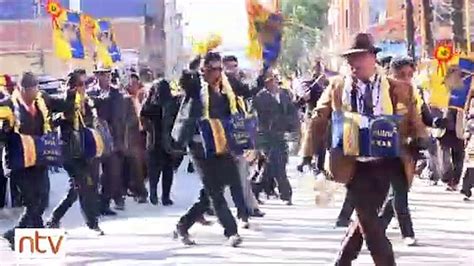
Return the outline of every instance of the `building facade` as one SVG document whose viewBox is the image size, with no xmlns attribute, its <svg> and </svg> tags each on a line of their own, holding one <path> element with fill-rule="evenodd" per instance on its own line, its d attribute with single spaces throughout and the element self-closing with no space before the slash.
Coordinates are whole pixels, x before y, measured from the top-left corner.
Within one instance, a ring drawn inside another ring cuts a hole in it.
<svg viewBox="0 0 474 266">
<path fill-rule="evenodd" d="M 163 25 L 157 25 L 165 34 L 165 41 L 161 44 L 155 41 L 145 42 L 151 36 L 147 36 L 146 25 L 146 18 L 151 18 L 157 14 L 158 10 L 157 0 L 61 0 L 60 3 L 63 7 L 82 12 L 97 18 L 109 18 L 112 22 L 117 42 L 122 50 L 124 63 L 136 63 L 139 59 L 139 54 L 151 45 L 165 47 L 166 53 L 161 64 L 166 65 L 166 75 L 172 76 L 183 68 L 179 61 L 183 44 L 182 37 L 181 16 L 176 10 L 176 0 L 166 0 L 164 10 L 165 17 Z M 54 58 L 53 51 L 51 20 L 41 5 L 45 1 L 37 0 L 0 0 L 0 73 L 20 73 L 26 69 L 50 73 L 57 72 L 58 70 L 67 71 L 68 67 L 63 67 L 64 63 Z M 89 64 L 92 59 L 87 63 L 74 61 L 73 65 L 81 64 L 91 68 L 93 64 Z M 39 56 L 44 58 L 42 65 L 38 64 Z M 2 63 L 12 61 L 14 57 L 16 65 Z M 93 55 L 86 55 L 91 59 Z"/>
</svg>

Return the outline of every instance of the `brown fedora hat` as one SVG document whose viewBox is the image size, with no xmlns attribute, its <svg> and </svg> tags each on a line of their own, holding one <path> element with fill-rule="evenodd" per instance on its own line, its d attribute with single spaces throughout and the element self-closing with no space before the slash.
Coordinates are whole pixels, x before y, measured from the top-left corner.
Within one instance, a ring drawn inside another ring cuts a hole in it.
<svg viewBox="0 0 474 266">
<path fill-rule="evenodd" d="M 365 53 L 371 53 L 376 54 L 381 51 L 381 49 L 377 47 L 375 47 L 373 43 L 373 36 L 367 33 L 359 33 L 355 38 L 353 43 L 351 47 L 340 55 L 343 57 L 346 57 L 354 54 Z"/>
</svg>

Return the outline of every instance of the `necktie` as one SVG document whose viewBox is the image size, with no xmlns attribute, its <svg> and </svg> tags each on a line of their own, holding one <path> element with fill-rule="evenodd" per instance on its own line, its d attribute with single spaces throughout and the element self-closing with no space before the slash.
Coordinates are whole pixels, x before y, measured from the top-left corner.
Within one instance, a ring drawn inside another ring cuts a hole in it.
<svg viewBox="0 0 474 266">
<path fill-rule="evenodd" d="M 371 83 L 369 82 L 370 83 L 366 83 L 366 88 L 364 98 L 364 114 L 367 115 L 373 115 L 373 106 L 372 87 Z"/>
<path fill-rule="evenodd" d="M 353 88 L 351 92 L 351 106 L 352 112 L 358 112 L 357 95 L 357 89 L 355 88 Z"/>
</svg>

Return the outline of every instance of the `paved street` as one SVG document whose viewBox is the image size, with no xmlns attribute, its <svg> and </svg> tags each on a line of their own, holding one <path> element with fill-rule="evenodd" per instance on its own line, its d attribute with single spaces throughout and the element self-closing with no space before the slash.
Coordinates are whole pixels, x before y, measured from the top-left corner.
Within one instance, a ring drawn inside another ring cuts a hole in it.
<svg viewBox="0 0 474 266">
<path fill-rule="evenodd" d="M 245 242 L 237 249 L 224 246 L 225 240 L 220 226 L 204 227 L 197 224 L 190 232 L 199 245 L 193 247 L 185 247 L 171 238 L 171 233 L 178 218 L 196 198 L 200 186 L 196 176 L 183 174 L 181 170 L 173 189 L 173 195 L 176 205 L 171 208 L 161 206 L 141 205 L 128 201 L 126 212 L 120 212 L 119 217 L 103 219 L 102 226 L 107 235 L 102 237 L 93 236 L 81 226 L 83 222 L 77 203 L 62 223 L 68 229 L 68 247 L 67 264 L 74 265 L 246 265 L 266 264 L 279 265 L 330 265 L 339 249 L 340 242 L 344 235 L 344 229 L 334 229 L 333 225 L 341 204 L 344 190 L 341 186 L 334 194 L 334 199 L 327 207 L 316 206 L 314 196 L 309 179 L 291 172 L 295 198 L 295 206 L 286 206 L 274 199 L 267 201 L 261 208 L 268 214 L 263 218 L 251 219 L 251 230 L 240 230 Z M 388 234 L 393 243 L 398 265 L 474 265 L 474 205 L 470 202 L 463 202 L 460 194 L 445 192 L 443 186 L 428 186 L 424 180 L 416 180 L 409 198 L 414 220 L 414 226 L 419 245 L 415 247 L 407 247 L 403 245 L 398 228 L 390 227 Z M 57 175 L 52 177 L 53 188 L 51 204 L 55 204 L 64 195 L 66 184 L 65 175 Z M 14 255 L 7 247 L 5 242 L 0 242 L 0 265 L 10 265 L 16 262 Z M 355 265 L 372 265 L 368 251 L 364 248 L 361 256 Z M 13 224 L 13 219 L 2 219 L 0 223 L 0 229 L 4 230 Z"/>
</svg>

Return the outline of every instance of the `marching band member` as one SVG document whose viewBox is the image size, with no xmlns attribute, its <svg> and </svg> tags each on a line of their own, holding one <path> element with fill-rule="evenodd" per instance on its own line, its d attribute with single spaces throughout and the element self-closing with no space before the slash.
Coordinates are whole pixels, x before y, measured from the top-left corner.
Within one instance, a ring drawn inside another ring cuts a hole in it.
<svg viewBox="0 0 474 266">
<path fill-rule="evenodd" d="M 27 72 L 23 74 L 20 84 L 21 84 L 21 90 L 1 104 L 10 106 L 15 116 L 14 130 L 19 133 L 32 136 L 41 136 L 52 131 L 51 125 L 50 111 L 46 105 L 44 98 L 38 89 L 38 79 L 32 72 Z M 19 220 L 17 225 L 12 229 L 7 232 L 2 236 L 10 242 L 12 250 L 14 247 L 15 228 L 43 228 L 44 226 L 42 217 L 46 207 L 49 189 L 49 179 L 47 166 L 41 165 L 35 165 L 25 168 L 12 170 L 11 175 L 19 187 L 25 209 Z"/>
<path fill-rule="evenodd" d="M 206 158 L 203 141 L 198 135 L 193 138 L 196 128 L 197 122 L 204 118 L 219 119 L 226 119 L 237 110 L 235 95 L 227 79 L 222 72 L 222 60 L 219 53 L 210 52 L 205 55 L 204 61 L 203 74 L 193 71 L 186 73 L 182 80 L 181 84 L 186 93 L 186 98 L 182 105 L 173 129 L 172 136 L 177 143 L 182 146 L 189 145 L 196 169 L 202 179 L 205 191 L 211 200 L 216 215 L 219 221 L 224 228 L 224 234 L 229 240 L 229 244 L 234 247 L 239 246 L 242 240 L 238 233 L 237 224 L 229 209 L 223 194 L 225 187 L 232 185 L 237 187 L 241 186 L 237 162 L 231 152 Z M 184 244 L 189 245 L 195 244 L 189 237 L 188 229 L 209 209 L 209 200 L 202 192 L 199 202 L 195 203 L 179 221 L 174 236 L 179 236 Z M 235 206 L 245 206 L 241 190 L 241 197 L 234 197 L 234 201 L 241 200 Z"/>
<path fill-rule="evenodd" d="M 60 122 L 62 138 L 65 144 L 65 158 L 64 167 L 69 176 L 69 188 L 67 194 L 53 211 L 51 217 L 47 223 L 47 227 L 52 228 L 59 228 L 61 219 L 76 201 L 79 197 L 80 206 L 88 228 L 102 235 L 103 233 L 98 224 L 99 210 L 98 201 L 98 182 L 92 174 L 92 159 L 87 159 L 83 152 L 75 150 L 73 143 L 79 145 L 83 145 L 75 136 L 80 133 L 81 127 L 88 127 L 95 128 L 97 125 L 97 113 L 92 102 L 85 93 L 85 70 L 78 69 L 71 73 L 69 77 L 64 110 L 64 118 Z"/>
<path fill-rule="evenodd" d="M 382 205 L 389 189 L 390 175 L 399 175 L 405 177 L 409 185 L 413 177 L 415 162 L 414 157 L 418 152 L 420 143 L 426 136 L 426 132 L 420 118 L 415 109 L 411 85 L 389 79 L 376 66 L 376 53 L 381 50 L 373 46 L 371 35 L 361 33 L 356 36 L 353 46 L 343 54 L 352 68 L 352 75 L 333 79 L 322 95 L 315 109 L 311 123 L 312 134 L 310 141 L 314 141 L 309 150 L 309 155 L 319 148 L 323 140 L 316 137 L 324 135 L 331 117 L 342 112 L 351 112 L 370 116 L 384 114 L 388 115 L 397 114 L 403 115 L 399 130 L 401 137 L 407 144 L 403 145 L 401 158 L 378 158 L 351 156 L 346 156 L 339 146 L 331 148 L 329 159 L 329 173 L 337 181 L 347 184 L 348 193 L 351 197 L 357 213 L 358 219 L 351 224 L 335 265 L 349 265 L 358 257 L 364 238 L 376 266 L 383 266 L 395 265 L 395 260 L 391 244 L 386 236 L 385 231 L 378 217 L 378 210 Z"/>
<path fill-rule="evenodd" d="M 442 110 L 442 117 L 445 121 L 445 127 L 441 134 L 437 136 L 439 146 L 438 153 L 438 158 L 442 177 L 442 181 L 446 183 L 448 191 L 456 191 L 462 174 L 465 153 L 464 152 L 464 125 L 465 113 L 462 108 L 450 107 L 445 110 Z M 448 68 L 444 83 L 450 89 L 463 88 L 462 70 L 457 66 L 452 66 Z"/>
<path fill-rule="evenodd" d="M 122 191 L 123 183 L 123 170 L 116 165 L 122 165 L 124 157 L 125 143 L 127 116 L 127 103 L 122 92 L 117 88 L 111 85 L 111 70 L 106 68 L 99 68 L 94 72 L 98 80 L 98 84 L 90 93 L 98 112 L 99 119 L 106 122 L 111 131 L 113 142 L 113 152 L 103 157 L 101 161 L 103 171 L 101 177 L 101 215 L 116 215 L 116 213 L 110 209 L 110 201 L 114 200 L 116 209 L 121 210 L 125 209 L 125 191 Z"/>
<path fill-rule="evenodd" d="M 277 75 L 271 71 L 267 71 L 264 83 L 264 89 L 258 93 L 254 100 L 254 105 L 259 120 L 258 127 L 259 136 L 257 142 L 257 148 L 263 151 L 268 161 L 263 174 L 263 184 L 270 184 L 275 180 L 278 187 L 280 198 L 288 205 L 292 205 L 292 189 L 287 176 L 286 167 L 289 157 L 288 145 L 285 139 L 285 133 L 292 132 L 299 129 L 299 121 L 296 107 L 293 103 L 291 97 L 287 91 L 280 88 Z M 268 194 L 273 188 L 267 186 L 266 190 Z"/>
</svg>

